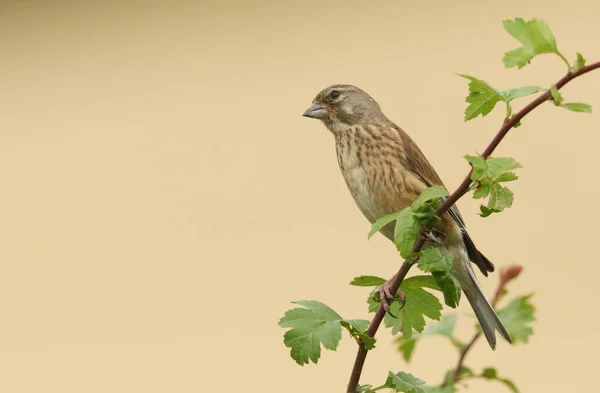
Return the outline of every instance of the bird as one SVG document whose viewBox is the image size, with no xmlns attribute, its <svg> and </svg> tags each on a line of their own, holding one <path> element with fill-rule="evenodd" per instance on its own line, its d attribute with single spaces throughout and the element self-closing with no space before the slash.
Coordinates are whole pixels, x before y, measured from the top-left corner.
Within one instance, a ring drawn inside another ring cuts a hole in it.
<svg viewBox="0 0 600 393">
<path fill-rule="evenodd" d="M 367 220 L 373 223 L 381 217 L 401 210 L 411 205 L 424 189 L 433 186 L 445 186 L 435 170 L 408 134 L 385 116 L 379 105 L 369 94 L 354 85 L 338 84 L 327 87 L 318 93 L 302 116 L 321 120 L 334 137 L 338 164 L 347 186 L 356 204 Z M 453 206 L 433 227 L 438 236 L 426 240 L 425 247 L 435 247 L 452 254 L 452 269 L 477 318 L 491 348 L 496 349 L 496 330 L 511 344 L 511 338 L 481 288 L 471 263 L 475 264 L 484 276 L 494 271 L 494 264 L 477 249 L 467 230 L 463 219 L 457 207 Z M 382 227 L 380 232 L 390 240 L 394 241 L 394 222 Z"/>
</svg>

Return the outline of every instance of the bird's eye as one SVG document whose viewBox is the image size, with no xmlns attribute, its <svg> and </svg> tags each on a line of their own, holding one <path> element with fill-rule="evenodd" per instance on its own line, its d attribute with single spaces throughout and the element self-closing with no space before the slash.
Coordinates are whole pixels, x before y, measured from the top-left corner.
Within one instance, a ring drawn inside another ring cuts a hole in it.
<svg viewBox="0 0 600 393">
<path fill-rule="evenodd" d="M 334 99 L 338 98 L 340 96 L 340 92 L 336 90 L 334 90 L 330 93 L 330 97 Z"/>
</svg>

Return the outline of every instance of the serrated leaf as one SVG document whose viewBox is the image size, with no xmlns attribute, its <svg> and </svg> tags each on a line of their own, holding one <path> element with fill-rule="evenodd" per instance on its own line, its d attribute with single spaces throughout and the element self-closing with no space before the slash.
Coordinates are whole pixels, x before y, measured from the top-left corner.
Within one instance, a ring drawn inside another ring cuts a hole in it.
<svg viewBox="0 0 600 393">
<path fill-rule="evenodd" d="M 506 172 L 514 170 L 523 167 L 512 158 L 508 157 L 489 157 L 486 159 L 487 169 L 493 180 L 498 180 L 499 176 Z"/>
<path fill-rule="evenodd" d="M 403 285 L 406 286 L 408 285 L 417 287 L 433 289 L 439 291 L 441 291 L 434 278 L 430 275 L 419 275 L 407 278 L 403 281 Z M 367 299 L 369 313 L 376 312 L 380 305 L 380 302 L 372 298 L 379 298 L 378 289 L 379 288 L 375 288 Z"/>
<path fill-rule="evenodd" d="M 370 336 L 365 332 L 370 324 L 370 322 L 366 320 L 356 319 L 358 320 L 341 320 L 340 325 L 348 330 L 351 336 L 359 338 L 363 343 L 366 349 L 370 350 L 375 348 L 376 339 Z"/>
<path fill-rule="evenodd" d="M 573 73 L 577 72 L 586 65 L 586 60 L 581 53 L 577 53 L 577 58 L 575 63 L 571 68 L 571 72 Z"/>
<path fill-rule="evenodd" d="M 369 240 L 373 235 L 379 231 L 388 224 L 396 220 L 398 217 L 402 212 L 401 210 L 400 212 L 396 212 L 382 217 L 377 220 L 373 223 L 370 231 L 368 235 Z"/>
<path fill-rule="evenodd" d="M 363 287 L 370 286 L 378 286 L 383 285 L 386 281 L 386 280 L 380 277 L 374 276 L 358 276 L 353 279 L 350 283 L 350 285 Z"/>
<path fill-rule="evenodd" d="M 401 331 L 406 338 L 410 338 L 414 330 L 418 332 L 422 332 L 425 326 L 425 316 L 436 321 L 440 319 L 442 306 L 436 296 L 424 290 L 423 281 L 419 279 L 413 280 L 415 276 L 404 280 L 400 287 L 405 295 L 405 301 L 402 306 L 397 302 L 392 303 L 390 307 L 390 312 L 395 318 L 387 314 L 384 318 L 384 322 L 386 326 L 392 328 L 392 334 L 396 334 Z"/>
<path fill-rule="evenodd" d="M 471 165 L 473 169 L 473 172 L 470 178 L 474 181 L 480 180 L 484 176 L 487 171 L 487 167 L 486 160 L 481 156 L 476 156 L 466 155 L 465 158 Z"/>
<path fill-rule="evenodd" d="M 495 211 L 499 212 L 511 206 L 514 198 L 513 192 L 509 189 L 498 184 L 497 183 L 490 193 L 490 200 L 489 198 L 488 208 L 494 209 Z"/>
<path fill-rule="evenodd" d="M 425 381 L 422 380 L 409 373 L 402 372 L 402 371 L 396 374 L 390 371 L 388 374 L 388 377 L 386 381 L 385 386 L 393 389 L 397 392 L 414 393 L 424 393 L 423 389 L 420 386 L 425 384 Z"/>
<path fill-rule="evenodd" d="M 483 217 L 487 217 L 493 213 L 498 213 L 511 206 L 514 198 L 514 194 L 511 190 L 496 183 L 491 189 L 489 201 L 487 206 L 480 206 L 481 214 L 479 214 Z"/>
<path fill-rule="evenodd" d="M 476 190 L 474 192 L 473 197 L 476 199 L 481 199 L 487 197 L 489 194 L 491 189 L 489 183 L 478 183 L 477 186 Z"/>
<path fill-rule="evenodd" d="M 506 182 L 513 181 L 518 179 L 518 177 L 515 173 L 511 172 L 505 172 L 507 173 L 502 173 L 497 179 L 498 182 Z"/>
<path fill-rule="evenodd" d="M 498 311 L 498 315 L 515 343 L 519 342 L 527 343 L 529 338 L 533 334 L 533 330 L 529 324 L 535 320 L 534 314 L 535 309 L 530 300 L 533 294 L 529 294 L 515 298 L 505 307 Z"/>
<path fill-rule="evenodd" d="M 485 116 L 490 113 L 499 101 L 504 100 L 504 97 L 499 90 L 494 88 L 486 82 L 472 76 L 464 74 L 457 74 L 460 76 L 470 80 L 469 86 L 469 94 L 466 99 L 466 101 L 469 105 L 465 111 L 465 121 L 470 120 L 480 115 Z"/>
<path fill-rule="evenodd" d="M 410 362 L 417 340 L 428 336 L 439 335 L 444 336 L 449 338 L 454 345 L 455 340 L 452 336 L 455 326 L 457 318 L 455 314 L 443 315 L 438 323 L 429 323 L 422 333 L 413 333 L 412 337 L 408 339 L 404 336 L 398 336 L 395 341 L 398 346 L 398 349 L 401 353 L 406 362 Z"/>
<path fill-rule="evenodd" d="M 534 18 L 528 22 L 521 18 L 517 18 L 514 20 L 504 20 L 504 27 L 506 31 L 519 41 L 523 46 L 508 52 L 504 56 L 503 61 L 506 68 L 517 66 L 519 69 L 526 65 L 536 56 L 541 54 L 554 53 L 561 56 L 558 51 L 555 38 L 546 22 L 541 19 Z"/>
<path fill-rule="evenodd" d="M 509 102 L 515 99 L 538 93 L 546 90 L 545 88 L 537 86 L 524 86 L 522 87 L 514 88 L 502 91 L 501 93 L 504 97 L 505 101 Z"/>
<path fill-rule="evenodd" d="M 317 363 L 321 353 L 321 345 L 330 350 L 335 350 L 341 338 L 341 328 L 340 324 L 341 316 L 323 303 L 316 301 L 298 301 L 293 303 L 306 307 L 307 308 L 295 308 L 287 311 L 283 317 L 279 320 L 279 326 L 286 328 L 292 328 L 284 334 L 284 343 L 287 347 L 291 348 L 290 353 L 291 357 L 300 365 L 308 364 L 310 361 Z"/>
<path fill-rule="evenodd" d="M 508 157 L 489 157 L 486 159 L 480 156 L 468 156 L 464 156 L 471 165 L 473 169 L 471 178 L 475 184 L 474 198 L 479 199 L 489 197 L 487 205 L 480 205 L 481 217 L 486 217 L 494 213 L 500 212 L 512 205 L 514 195 L 511 190 L 498 183 L 516 180 L 519 177 L 511 170 L 521 168 L 521 165 L 512 158 Z"/>
<path fill-rule="evenodd" d="M 441 205 L 442 198 L 449 195 L 447 191 L 443 186 L 433 186 L 435 187 L 430 187 L 422 191 L 418 198 L 411 204 L 411 209 L 414 219 L 420 228 L 428 224 L 430 221 L 439 219 L 435 213 L 436 209 Z"/>
<path fill-rule="evenodd" d="M 370 313 L 376 312 L 379 308 L 381 303 L 375 300 L 374 300 L 372 296 L 367 297 L 368 311 Z"/>
<path fill-rule="evenodd" d="M 417 199 L 412 203 L 412 207 L 415 208 L 421 206 L 426 202 L 430 200 L 437 201 L 439 197 L 444 197 L 449 195 L 448 191 L 442 186 L 432 186 L 422 191 Z"/>
<path fill-rule="evenodd" d="M 409 257 L 411 250 L 420 230 L 420 225 L 414 218 L 411 208 L 409 207 L 401 211 L 397 218 L 394 234 L 394 242 L 402 257 L 406 259 Z"/>
<path fill-rule="evenodd" d="M 552 85 L 550 90 L 551 96 L 556 106 L 561 105 L 563 98 L 562 96 L 555 85 Z"/>
<path fill-rule="evenodd" d="M 569 110 L 577 112 L 591 113 L 592 112 L 592 108 L 589 104 L 581 103 L 563 103 L 561 106 Z"/>
<path fill-rule="evenodd" d="M 420 270 L 431 273 L 443 293 L 445 302 L 450 307 L 454 308 L 459 304 L 461 293 L 461 287 L 453 272 L 452 262 L 452 258 L 450 254 L 446 252 L 442 252 L 436 248 L 430 248 L 421 251 L 418 262 L 418 266 Z"/>
<path fill-rule="evenodd" d="M 441 291 L 435 280 L 432 276 L 428 275 L 419 275 L 413 276 L 408 278 L 403 281 L 405 282 L 409 282 L 411 286 L 413 286 L 432 289 L 436 290 Z M 404 284 L 407 285 L 409 284 Z"/>
</svg>

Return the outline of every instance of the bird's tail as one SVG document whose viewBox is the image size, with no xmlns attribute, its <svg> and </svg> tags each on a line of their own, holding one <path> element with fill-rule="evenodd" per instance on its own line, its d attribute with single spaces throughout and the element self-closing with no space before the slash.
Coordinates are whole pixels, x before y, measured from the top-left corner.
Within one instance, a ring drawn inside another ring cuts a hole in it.
<svg viewBox="0 0 600 393">
<path fill-rule="evenodd" d="M 492 349 L 495 349 L 496 341 L 495 331 L 497 330 L 508 342 L 512 344 L 512 339 L 491 305 L 486 298 L 476 278 L 470 275 L 473 280 L 475 285 L 470 287 L 477 289 L 473 291 L 464 291 L 465 294 L 481 326 L 483 332 L 488 342 Z"/>
</svg>

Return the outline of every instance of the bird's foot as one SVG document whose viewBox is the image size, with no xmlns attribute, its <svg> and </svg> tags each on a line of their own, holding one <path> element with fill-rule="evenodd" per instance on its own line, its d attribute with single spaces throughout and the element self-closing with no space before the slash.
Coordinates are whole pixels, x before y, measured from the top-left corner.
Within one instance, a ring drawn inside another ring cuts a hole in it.
<svg viewBox="0 0 600 393">
<path fill-rule="evenodd" d="M 401 309 L 404 305 L 405 301 L 405 294 L 402 290 L 397 290 L 396 293 L 392 293 L 392 280 L 389 280 L 380 286 L 374 294 L 374 300 L 380 302 L 384 310 L 392 317 L 398 318 L 390 312 L 391 308 L 391 304 L 395 301 L 399 301 L 401 305 Z"/>
</svg>

